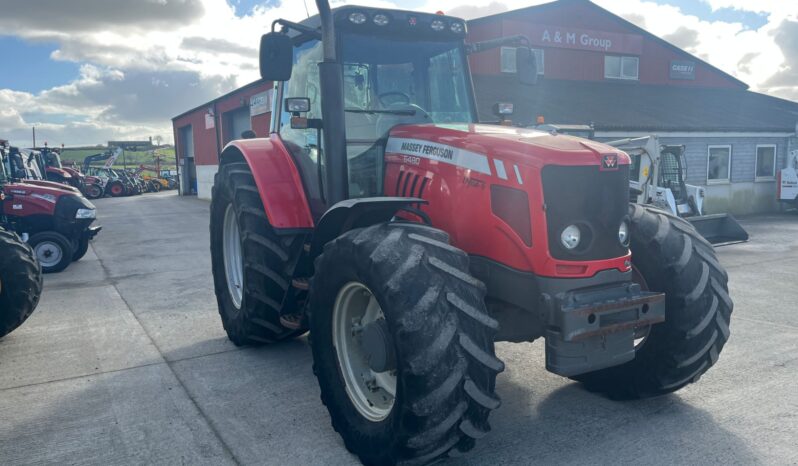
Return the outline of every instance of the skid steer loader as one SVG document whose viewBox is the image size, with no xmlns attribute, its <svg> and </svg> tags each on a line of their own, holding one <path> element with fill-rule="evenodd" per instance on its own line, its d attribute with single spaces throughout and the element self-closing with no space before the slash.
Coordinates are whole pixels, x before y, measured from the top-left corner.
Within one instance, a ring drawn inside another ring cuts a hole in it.
<svg viewBox="0 0 798 466">
<path fill-rule="evenodd" d="M 684 145 L 663 145 L 655 135 L 636 138 L 628 138 L 604 143 L 623 150 L 633 159 L 630 171 L 630 188 L 638 203 L 655 205 L 689 221 L 703 237 L 715 245 L 729 244 L 747 241 L 749 237 L 748 233 L 731 214 L 724 213 L 707 215 L 703 215 L 703 204 L 705 197 L 705 187 L 685 184 L 686 168 L 684 157 Z"/>
<path fill-rule="evenodd" d="M 793 208 L 798 208 L 798 150 L 792 150 L 788 155 L 787 166 L 778 172 L 777 181 L 777 199 L 782 203 L 790 206 Z"/>
<path fill-rule="evenodd" d="M 537 75 L 534 57 L 524 37 L 511 37 L 465 45 L 466 23 L 455 17 L 348 5 L 332 11 L 327 0 L 315 0 L 320 14 L 298 23 L 278 19 L 261 39 L 260 77 L 276 84 L 270 137 L 231 141 L 222 151 L 210 209 L 210 245 L 215 292 L 221 320 L 230 340 L 239 345 L 276 343 L 310 331 L 314 371 L 333 426 L 347 447 L 366 464 L 424 464 L 467 451 L 490 430 L 488 416 L 500 406 L 495 379 L 505 366 L 495 353 L 494 342 L 545 339 L 547 369 L 616 398 L 639 398 L 671 393 L 695 381 L 715 363 L 728 337 L 732 306 L 725 273 L 712 248 L 689 223 L 665 210 L 629 202 L 629 158 L 622 150 L 593 141 L 527 129 L 478 124 L 467 55 L 503 45 L 515 46 L 519 82 L 533 86 Z"/>
</svg>

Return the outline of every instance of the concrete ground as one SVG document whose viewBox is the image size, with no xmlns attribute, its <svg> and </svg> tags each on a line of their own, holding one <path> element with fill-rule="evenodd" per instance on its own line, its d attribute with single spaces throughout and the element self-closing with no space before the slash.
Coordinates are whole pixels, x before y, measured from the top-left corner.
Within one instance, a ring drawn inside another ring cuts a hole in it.
<svg viewBox="0 0 798 466">
<path fill-rule="evenodd" d="M 331 426 L 311 370 L 311 356 L 306 338 L 263 348 L 237 348 L 227 341 L 216 311 L 208 250 L 208 202 L 179 198 L 173 192 L 132 198 L 98 200 L 102 230 L 87 256 L 61 274 L 47 276 L 41 304 L 26 324 L 0 342 L 0 464 L 355 464 Z M 620 404 L 586 392 L 579 385 L 544 371 L 543 344 L 498 344 L 498 354 L 508 365 L 497 381 L 503 404 L 492 417 L 493 432 L 458 464 L 798 464 L 798 214 L 760 217 L 744 222 L 751 234 L 750 243 L 719 248 L 720 260 L 729 270 L 735 307 L 731 337 L 718 362 L 700 381 L 669 397 Z"/>
</svg>

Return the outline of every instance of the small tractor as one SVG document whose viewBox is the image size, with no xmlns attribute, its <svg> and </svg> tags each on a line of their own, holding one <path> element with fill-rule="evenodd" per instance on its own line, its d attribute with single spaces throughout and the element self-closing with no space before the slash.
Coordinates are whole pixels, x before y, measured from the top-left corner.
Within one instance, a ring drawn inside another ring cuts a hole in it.
<svg viewBox="0 0 798 466">
<path fill-rule="evenodd" d="M 777 181 L 777 198 L 780 202 L 793 208 L 798 209 L 798 150 L 789 151 L 787 162 L 787 166 L 778 172 Z"/>
<path fill-rule="evenodd" d="M 237 345 L 274 343 L 310 332 L 314 372 L 333 425 L 347 448 L 366 464 L 427 463 L 468 451 L 490 430 L 488 415 L 500 406 L 495 379 L 505 366 L 495 353 L 495 341 L 519 342 L 545 338 L 546 369 L 616 398 L 639 398 L 668 394 L 698 380 L 716 361 L 728 338 L 732 306 L 725 273 L 712 247 L 691 224 L 667 211 L 629 202 L 630 156 L 617 148 L 587 140 L 528 129 L 478 124 L 467 55 L 503 45 L 515 46 L 519 83 L 533 86 L 538 73 L 526 38 L 515 36 L 466 45 L 466 22 L 450 16 L 351 6 L 331 10 L 327 0 L 315 0 L 320 14 L 298 23 L 278 19 L 261 39 L 260 70 L 263 80 L 276 82 L 270 137 L 232 141 L 223 149 L 212 195 L 210 222 L 212 268 L 220 318 L 229 338 Z"/>
<path fill-rule="evenodd" d="M 0 187 L 3 193 L 3 198 L 0 202 L 0 227 L 18 234 L 30 244 L 44 273 L 51 273 L 63 271 L 69 264 L 82 258 L 87 252 L 90 240 L 96 236 L 102 227 L 91 225 L 96 218 L 96 208 L 78 190 L 72 187 L 36 182 L 30 183 L 20 177 L 24 172 L 12 173 L 12 160 L 4 148 L 0 153 Z"/>
<path fill-rule="evenodd" d="M 646 137 L 624 139 L 604 143 L 621 149 L 631 157 L 630 185 L 635 202 L 657 206 L 689 221 L 701 235 L 714 245 L 719 245 L 743 242 L 749 239 L 748 233 L 731 214 L 724 213 L 704 215 L 703 203 L 705 198 L 705 187 L 686 184 L 686 164 L 684 158 L 685 146 L 660 144 L 658 137 L 651 135 Z"/>
<path fill-rule="evenodd" d="M 0 339 L 20 326 L 34 311 L 41 295 L 43 283 L 41 267 L 37 260 L 31 247 L 20 239 L 16 234 L 0 227 Z M 0 187 L 0 204 L 3 200 L 4 195 Z"/>
</svg>

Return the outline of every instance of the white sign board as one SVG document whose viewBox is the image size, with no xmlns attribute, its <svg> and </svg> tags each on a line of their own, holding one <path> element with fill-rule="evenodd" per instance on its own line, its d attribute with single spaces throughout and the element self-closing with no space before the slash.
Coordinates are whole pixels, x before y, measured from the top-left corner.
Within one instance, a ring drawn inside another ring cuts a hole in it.
<svg viewBox="0 0 798 466">
<path fill-rule="evenodd" d="M 268 90 L 254 95 L 250 98 L 250 116 L 253 116 L 269 112 L 271 111 L 273 94 L 273 88 Z"/>
</svg>

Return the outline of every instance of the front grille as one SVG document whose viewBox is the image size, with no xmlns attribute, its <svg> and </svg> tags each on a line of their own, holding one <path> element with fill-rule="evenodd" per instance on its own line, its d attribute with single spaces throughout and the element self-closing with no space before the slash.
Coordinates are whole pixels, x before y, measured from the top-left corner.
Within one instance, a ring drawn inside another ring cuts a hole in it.
<svg viewBox="0 0 798 466">
<path fill-rule="evenodd" d="M 543 167 L 542 177 L 550 253 L 555 259 L 578 261 L 610 259 L 626 255 L 628 251 L 618 242 L 618 229 L 621 222 L 628 214 L 629 192 L 629 165 L 623 165 L 613 171 L 600 171 L 598 166 L 552 166 Z M 576 224 L 582 231 L 581 245 L 574 250 L 565 249 L 560 240 L 561 233 L 566 226 Z"/>
</svg>

